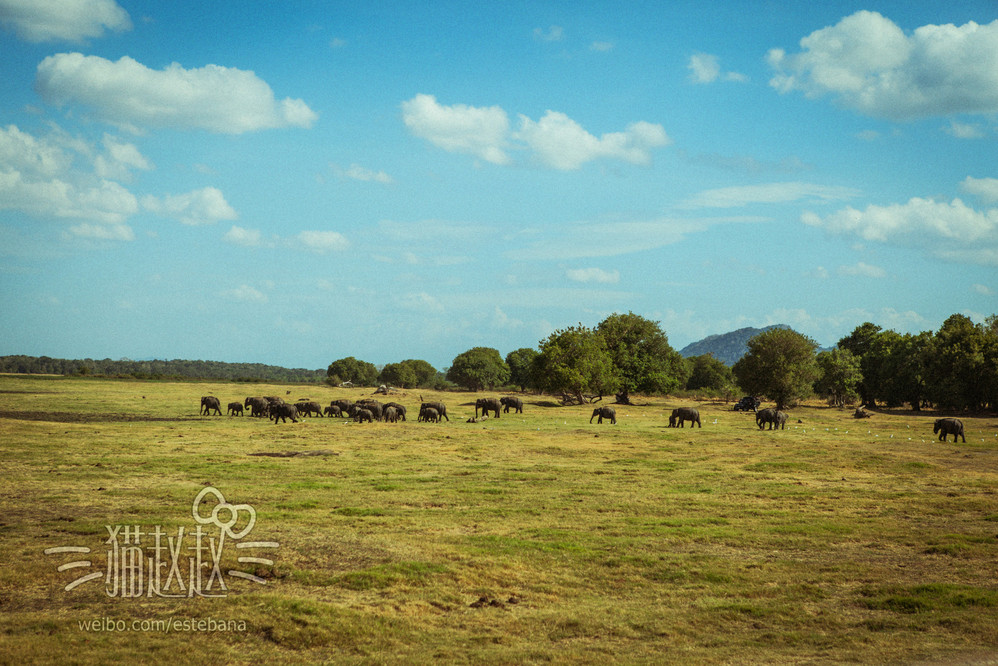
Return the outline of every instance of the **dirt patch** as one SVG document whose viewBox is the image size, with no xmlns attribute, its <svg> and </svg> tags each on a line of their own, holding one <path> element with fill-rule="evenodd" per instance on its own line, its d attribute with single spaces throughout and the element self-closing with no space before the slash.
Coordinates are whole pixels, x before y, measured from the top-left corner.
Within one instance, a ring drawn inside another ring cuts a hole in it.
<svg viewBox="0 0 998 666">
<path fill-rule="evenodd" d="M 0 419 L 76 423 L 136 422 L 164 422 L 197 421 L 202 419 L 199 417 L 159 417 L 146 415 L 132 414 L 97 413 L 93 414 L 49 411 L 0 410 Z"/>
<path fill-rule="evenodd" d="M 339 453 L 328 450 L 318 450 L 314 451 L 297 451 L 275 452 L 266 452 L 250 453 L 247 455 L 254 456 L 279 457 L 284 458 L 314 456 L 321 456 L 340 455 Z"/>
</svg>

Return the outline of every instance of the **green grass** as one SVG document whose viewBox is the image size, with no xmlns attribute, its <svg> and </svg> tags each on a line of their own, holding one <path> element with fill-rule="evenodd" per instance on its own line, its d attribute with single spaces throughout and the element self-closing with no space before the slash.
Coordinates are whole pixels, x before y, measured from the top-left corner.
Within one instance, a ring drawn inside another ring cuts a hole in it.
<svg viewBox="0 0 998 666">
<path fill-rule="evenodd" d="M 998 437 L 998 418 L 965 416 L 968 443 L 939 443 L 930 432 L 935 415 L 882 414 L 856 422 L 849 411 L 816 406 L 793 409 L 787 430 L 759 431 L 751 417 L 722 404 L 699 404 L 704 428 L 665 428 L 670 409 L 692 401 L 638 397 L 639 406 L 617 408 L 618 425 L 588 423 L 591 407 L 557 407 L 545 396 L 525 396 L 525 413 L 470 424 L 475 395 L 421 392 L 448 405 L 450 424 L 415 423 L 419 390 L 397 398 L 414 418 L 406 423 L 361 425 L 324 417 L 281 426 L 253 418 L 198 416 L 200 395 L 217 395 L 224 404 L 253 394 L 329 400 L 362 397 L 368 391 L 311 387 L 0 376 L 0 440 L 4 471 L 0 488 L 0 656 L 10 663 L 200 662 L 473 663 L 594 662 L 627 663 L 971 663 L 998 650 Z M 223 574 L 227 594 L 217 598 L 109 597 L 101 579 L 62 589 L 82 574 L 107 567 L 108 525 L 193 531 L 192 500 L 207 485 L 256 511 L 251 540 L 278 542 L 279 547 L 238 550 L 225 541 L 220 568 L 258 575 L 266 584 Z M 81 555 L 42 553 L 56 546 L 87 546 L 93 567 L 57 570 Z M 216 630 L 142 631 L 164 620 L 215 622 Z M 87 631 L 83 625 L 97 619 L 140 626 L 126 631 Z M 269 458 L 252 453 L 331 451 L 335 455 Z M 243 555 L 273 559 L 273 564 L 238 562 Z"/>
</svg>

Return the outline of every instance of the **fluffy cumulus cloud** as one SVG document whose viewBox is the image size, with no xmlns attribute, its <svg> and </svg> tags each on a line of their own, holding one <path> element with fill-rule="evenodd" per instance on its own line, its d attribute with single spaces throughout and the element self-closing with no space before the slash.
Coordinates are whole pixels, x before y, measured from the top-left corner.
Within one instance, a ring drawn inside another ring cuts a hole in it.
<svg viewBox="0 0 998 666">
<path fill-rule="evenodd" d="M 143 198 L 142 203 L 144 208 L 162 216 L 174 219 L 186 225 L 198 225 L 209 224 L 222 220 L 230 220 L 237 219 L 238 215 L 225 199 L 221 191 L 213 187 L 207 187 L 182 194 L 159 197 L 149 196 Z"/>
<path fill-rule="evenodd" d="M 394 183 L 394 179 L 390 175 L 383 171 L 376 171 L 357 164 L 352 164 L 347 168 L 342 168 L 334 164 L 330 166 L 336 177 L 355 180 L 365 182 L 374 182 L 389 185 Z"/>
<path fill-rule="evenodd" d="M 106 29 L 117 31 L 129 30 L 132 26 L 128 13 L 113 0 L 0 0 L 0 24 L 13 31 L 23 40 L 34 43 L 54 41 L 67 41 L 76 42 L 89 38 L 101 37 Z"/>
<path fill-rule="evenodd" d="M 223 236 L 223 240 L 234 245 L 245 247 L 256 247 L 261 245 L 261 232 L 258 230 L 247 229 L 233 225 L 227 233 Z"/>
<path fill-rule="evenodd" d="M 449 152 L 468 154 L 493 164 L 508 164 L 510 159 L 506 151 L 509 131 L 509 120 L 505 111 L 499 107 L 473 107 L 460 104 L 448 106 L 439 104 L 433 95 L 420 94 L 402 103 L 403 120 L 410 132 Z"/>
<path fill-rule="evenodd" d="M 0 210 L 14 210 L 36 217 L 70 220 L 79 223 L 69 229 L 73 235 L 124 240 L 131 240 L 131 230 L 125 226 L 126 219 L 138 211 L 137 198 L 121 185 L 100 175 L 92 156 L 99 151 L 97 147 L 69 137 L 58 131 L 44 137 L 37 137 L 11 125 L 0 129 Z M 125 162 L 142 163 L 144 159 L 131 147 L 118 154 Z M 119 144 L 110 138 L 111 149 L 107 155 L 109 161 Z M 97 160 L 105 155 L 99 153 Z"/>
<path fill-rule="evenodd" d="M 642 165 L 650 163 L 652 150 L 672 143 L 661 125 L 641 121 L 632 123 L 622 132 L 609 133 L 596 137 L 562 112 L 549 111 L 537 122 L 521 114 L 519 131 L 511 132 L 508 114 L 500 107 L 473 107 L 459 104 L 450 106 L 442 105 L 431 95 L 420 94 L 402 104 L 404 122 L 412 133 L 447 151 L 472 155 L 487 162 L 503 165 L 512 163 L 511 149 L 528 150 L 539 164 L 561 170 L 574 170 L 596 159 L 615 159 Z"/>
<path fill-rule="evenodd" d="M 301 99 L 285 99 L 278 102 L 269 86 L 252 72 L 214 65 L 193 69 L 186 69 L 175 63 L 162 70 L 153 70 L 126 56 L 114 62 L 97 56 L 88 56 L 78 53 L 63 53 L 47 57 L 37 67 L 36 88 L 46 102 L 57 106 L 80 105 L 91 108 L 100 119 L 113 125 L 135 131 L 150 127 L 166 127 L 182 129 L 199 129 L 230 134 L 280 127 L 310 127 L 318 116 Z"/>
<path fill-rule="evenodd" d="M 671 141 L 661 126 L 643 121 L 630 124 L 624 132 L 607 133 L 598 138 L 563 113 L 548 110 L 540 121 L 535 122 L 525 116 L 520 115 L 521 125 L 517 135 L 533 152 L 537 159 L 545 165 L 561 170 L 574 170 L 591 161 L 603 158 L 617 159 L 634 164 L 645 165 L 651 163 L 651 149 L 668 145 Z"/>
<path fill-rule="evenodd" d="M 998 179 L 994 178 L 975 178 L 968 176 L 961 184 L 961 189 L 980 198 L 986 203 L 991 204 L 998 203 Z"/>
<path fill-rule="evenodd" d="M 690 72 L 690 81 L 699 84 L 707 84 L 717 81 L 744 82 L 748 80 L 746 76 L 736 72 L 722 72 L 719 57 L 711 54 L 699 53 L 690 57 L 687 67 Z"/>
<path fill-rule="evenodd" d="M 842 105 L 868 115 L 898 120 L 962 113 L 987 114 L 998 112 L 998 20 L 984 26 L 971 22 L 964 25 L 925 25 L 908 34 L 889 19 L 876 12 L 859 11 L 836 24 L 816 31 L 801 40 L 801 52 L 790 54 L 781 49 L 771 49 L 767 59 L 775 72 L 770 84 L 781 92 L 799 90 L 809 97 L 832 95 Z"/>
<path fill-rule="evenodd" d="M 870 205 L 862 210 L 849 207 L 824 217 L 807 211 L 801 218 L 805 224 L 822 227 L 832 233 L 858 236 L 864 240 L 922 248 L 937 256 L 950 260 L 998 266 L 998 209 L 977 210 L 959 199 L 940 201 L 924 198 L 912 198 L 906 204 Z"/>
</svg>

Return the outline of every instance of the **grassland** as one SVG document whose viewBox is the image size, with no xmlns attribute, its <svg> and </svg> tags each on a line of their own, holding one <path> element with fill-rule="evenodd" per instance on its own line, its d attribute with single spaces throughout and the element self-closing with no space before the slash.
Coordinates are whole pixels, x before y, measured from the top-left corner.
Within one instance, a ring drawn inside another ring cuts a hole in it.
<svg viewBox="0 0 998 666">
<path fill-rule="evenodd" d="M 421 394 L 448 404 L 450 423 L 415 423 L 419 391 L 396 398 L 411 409 L 408 423 L 362 425 L 329 418 L 277 426 L 262 419 L 198 416 L 199 396 L 213 393 L 225 403 L 252 395 L 356 399 L 367 392 L 340 389 L 0 376 L 0 546 L 0 661 L 12 663 L 214 662 L 223 663 L 540 663 L 993 663 L 998 649 L 998 417 L 967 417 L 967 443 L 937 442 L 930 431 L 934 415 L 882 414 L 857 422 L 848 411 L 813 406 L 793 409 L 787 430 L 759 432 L 752 417 L 722 404 L 700 404 L 703 429 L 668 429 L 668 410 L 694 402 L 641 396 L 634 407 L 618 406 L 618 424 L 589 425 L 590 408 L 558 406 L 545 396 L 526 396 L 525 413 L 471 424 L 474 394 Z M 221 569 L 251 572 L 266 583 L 224 575 L 225 595 L 217 598 L 109 597 L 104 578 L 65 589 L 75 578 L 107 567 L 109 526 L 194 530 L 192 499 L 208 486 L 257 512 L 251 539 L 280 543 L 265 554 L 274 564 L 242 564 L 228 541 Z M 89 546 L 89 555 L 43 553 L 61 546 Z M 93 566 L 59 571 L 59 565 L 88 556 Z M 330 455 L 283 457 L 252 455 L 319 451 Z"/>
</svg>

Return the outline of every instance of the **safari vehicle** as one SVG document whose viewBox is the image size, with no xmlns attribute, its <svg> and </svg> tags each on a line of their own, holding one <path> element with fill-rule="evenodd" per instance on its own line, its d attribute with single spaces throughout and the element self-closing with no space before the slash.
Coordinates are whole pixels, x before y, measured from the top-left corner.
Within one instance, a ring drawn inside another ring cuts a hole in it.
<svg viewBox="0 0 998 666">
<path fill-rule="evenodd" d="M 754 412 L 758 409 L 761 404 L 761 400 L 759 398 L 751 396 L 744 396 L 734 405 L 733 410 L 736 411 L 748 411 L 750 410 Z"/>
</svg>

